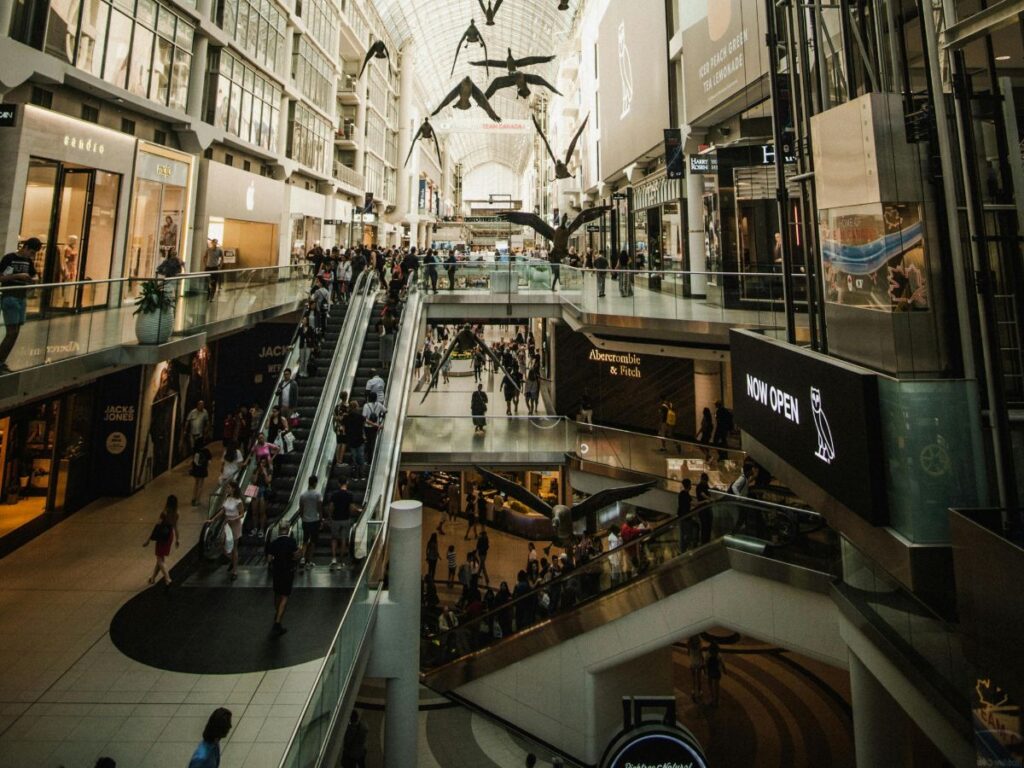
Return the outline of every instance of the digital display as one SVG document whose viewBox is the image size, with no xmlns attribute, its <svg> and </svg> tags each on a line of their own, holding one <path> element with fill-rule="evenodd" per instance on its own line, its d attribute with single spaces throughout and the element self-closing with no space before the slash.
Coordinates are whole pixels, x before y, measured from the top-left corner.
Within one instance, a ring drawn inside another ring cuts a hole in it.
<svg viewBox="0 0 1024 768">
<path fill-rule="evenodd" d="M 659 0 L 635 0 L 628 2 L 609 2 L 598 32 L 598 68 L 600 83 L 600 165 L 602 176 L 606 178 L 620 170 L 663 141 L 663 127 L 671 124 L 668 106 L 667 44 L 664 3 Z M 555 146 L 556 155 L 561 148 Z"/>
<path fill-rule="evenodd" d="M 876 373 L 747 331 L 730 331 L 734 413 L 736 425 L 856 514 L 876 525 L 888 524 L 878 380 Z"/>
</svg>

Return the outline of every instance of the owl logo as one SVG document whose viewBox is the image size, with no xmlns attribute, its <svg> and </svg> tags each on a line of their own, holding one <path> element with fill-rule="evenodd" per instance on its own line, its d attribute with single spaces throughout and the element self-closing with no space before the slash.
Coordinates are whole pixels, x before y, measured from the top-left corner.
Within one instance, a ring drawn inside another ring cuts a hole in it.
<svg viewBox="0 0 1024 768">
<path fill-rule="evenodd" d="M 618 30 L 618 53 L 621 82 L 622 106 L 620 120 L 625 118 L 630 112 L 634 94 L 633 74 L 630 53 L 627 45 L 626 36 L 625 21 L 621 21 Z"/>
<path fill-rule="evenodd" d="M 835 450 L 832 435 L 828 421 L 822 407 L 821 393 L 816 387 L 810 387 L 810 395 L 812 416 L 817 433 L 818 446 L 815 455 L 827 464 L 831 464 L 835 457 Z"/>
</svg>

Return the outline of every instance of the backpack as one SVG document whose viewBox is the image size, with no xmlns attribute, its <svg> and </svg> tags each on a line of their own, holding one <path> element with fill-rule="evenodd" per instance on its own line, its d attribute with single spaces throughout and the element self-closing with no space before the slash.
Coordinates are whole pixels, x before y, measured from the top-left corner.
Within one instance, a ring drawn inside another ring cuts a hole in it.
<svg viewBox="0 0 1024 768">
<path fill-rule="evenodd" d="M 670 406 L 667 410 L 666 417 L 666 424 L 670 426 L 675 426 L 677 422 L 677 414 L 673 407 Z"/>
</svg>

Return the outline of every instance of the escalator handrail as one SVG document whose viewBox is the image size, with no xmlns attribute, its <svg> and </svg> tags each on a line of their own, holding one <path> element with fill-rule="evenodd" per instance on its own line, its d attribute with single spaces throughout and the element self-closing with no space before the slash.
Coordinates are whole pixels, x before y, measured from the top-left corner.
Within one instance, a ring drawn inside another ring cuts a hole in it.
<svg viewBox="0 0 1024 768">
<path fill-rule="evenodd" d="M 373 296 L 376 291 L 376 274 L 371 270 L 364 270 L 354 287 L 339 340 L 330 366 L 322 395 L 315 414 L 310 422 L 310 431 L 286 510 L 282 517 L 294 532 L 301 515 L 298 499 L 308 486 L 308 478 L 314 474 L 319 480 L 319 490 L 323 495 L 329 481 L 329 467 L 324 465 L 323 457 L 329 445 L 333 455 L 333 416 L 340 388 L 341 376 L 357 346 L 356 341 L 364 337 L 359 332 L 359 327 L 366 328 L 365 304 L 370 301 L 372 313 Z"/>
<path fill-rule="evenodd" d="M 510 610 L 514 612 L 517 605 L 536 599 L 540 594 L 556 585 L 563 585 L 599 567 L 600 562 L 609 562 L 612 556 L 628 556 L 631 551 L 637 551 L 644 546 L 661 539 L 667 533 L 676 535 L 682 520 L 692 520 L 709 507 L 730 505 L 735 506 L 752 506 L 761 511 L 778 511 L 760 508 L 767 503 L 745 497 L 718 493 L 719 498 L 698 503 L 690 513 L 682 518 L 675 516 L 642 535 L 613 549 L 604 551 L 588 561 L 553 580 L 539 585 L 517 598 L 507 602 L 500 607 L 484 612 L 468 621 L 474 625 L 495 620 Z M 624 579 L 606 590 L 600 591 L 575 606 L 622 588 L 647 575 L 647 572 L 638 572 L 634 577 Z M 467 628 L 461 624 L 453 628 L 430 635 L 430 640 L 444 647 L 444 640 Z M 723 535 L 680 554 L 691 554 L 724 539 Z M 807 511 L 778 505 L 771 505 L 787 512 L 803 514 Z M 780 545 L 773 543 L 774 547 L 784 546 L 793 540 Z M 449 659 L 445 664 L 456 659 Z M 524 630 L 517 630 L 514 634 Z"/>
</svg>

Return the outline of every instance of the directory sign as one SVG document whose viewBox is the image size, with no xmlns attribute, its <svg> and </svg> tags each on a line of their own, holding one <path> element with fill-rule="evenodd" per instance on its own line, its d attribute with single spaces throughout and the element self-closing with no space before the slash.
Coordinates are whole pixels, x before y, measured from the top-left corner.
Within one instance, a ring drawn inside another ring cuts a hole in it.
<svg viewBox="0 0 1024 768">
<path fill-rule="evenodd" d="M 734 412 L 736 425 L 849 509 L 877 526 L 888 523 L 878 379 L 876 373 L 750 331 L 730 331 Z"/>
</svg>

